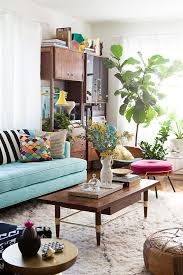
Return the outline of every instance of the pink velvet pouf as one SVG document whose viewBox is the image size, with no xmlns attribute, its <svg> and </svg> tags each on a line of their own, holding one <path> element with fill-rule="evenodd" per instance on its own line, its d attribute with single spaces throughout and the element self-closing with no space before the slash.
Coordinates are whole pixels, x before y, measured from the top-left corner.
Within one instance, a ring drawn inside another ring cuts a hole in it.
<svg viewBox="0 0 183 275">
<path fill-rule="evenodd" d="M 130 168 L 133 172 L 134 173 L 140 175 L 144 175 L 148 178 L 152 177 L 155 179 L 156 176 L 167 176 L 167 177 L 172 188 L 175 193 L 175 189 L 169 175 L 171 174 L 173 170 L 173 166 L 171 162 L 161 160 L 157 160 L 143 159 L 145 160 L 140 160 L 132 163 L 130 167 Z M 158 198 L 156 185 L 155 187 L 156 197 Z"/>
<path fill-rule="evenodd" d="M 173 171 L 173 167 L 172 163 L 168 162 L 169 161 L 157 160 L 150 160 L 146 159 L 148 160 L 142 160 L 134 162 L 131 165 L 131 170 L 136 174 L 143 174 L 143 175 L 147 174 L 151 174 L 156 173 L 154 174 L 161 173 L 170 173 Z"/>
</svg>

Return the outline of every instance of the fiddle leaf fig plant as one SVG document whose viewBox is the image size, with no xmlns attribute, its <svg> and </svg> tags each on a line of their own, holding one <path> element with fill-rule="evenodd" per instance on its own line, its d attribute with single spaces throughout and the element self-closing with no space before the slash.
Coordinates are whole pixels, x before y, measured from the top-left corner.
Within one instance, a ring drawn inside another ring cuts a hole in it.
<svg viewBox="0 0 183 275">
<path fill-rule="evenodd" d="M 120 81 L 121 87 L 113 93 L 116 96 L 120 96 L 122 99 L 122 103 L 119 109 L 119 113 L 123 116 L 125 116 L 129 123 L 132 119 L 136 124 L 136 130 L 135 145 L 137 145 L 138 130 L 140 124 L 144 124 L 149 125 L 154 118 L 161 115 L 163 111 L 160 106 L 160 101 L 166 96 L 160 92 L 160 85 L 163 79 L 167 78 L 173 74 L 178 70 L 182 70 L 183 66 L 181 62 L 176 61 L 171 64 L 170 65 L 169 60 L 160 55 L 156 54 L 145 60 L 141 52 L 137 52 L 137 58 L 131 57 L 123 60 L 123 45 L 111 45 L 111 57 L 105 59 L 105 66 L 110 69 L 116 69 L 114 76 Z"/>
</svg>

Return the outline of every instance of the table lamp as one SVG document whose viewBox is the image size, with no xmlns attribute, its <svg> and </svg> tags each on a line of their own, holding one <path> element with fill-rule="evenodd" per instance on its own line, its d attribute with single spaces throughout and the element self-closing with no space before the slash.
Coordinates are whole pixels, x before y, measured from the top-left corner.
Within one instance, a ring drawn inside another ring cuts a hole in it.
<svg viewBox="0 0 183 275">
<path fill-rule="evenodd" d="M 56 105 L 62 107 L 63 111 L 64 110 L 69 116 L 71 112 L 74 108 L 75 106 L 76 105 L 74 101 L 66 101 L 67 92 L 66 94 L 66 92 L 62 90 L 61 92 L 60 90 L 60 94 L 57 103 L 56 101 Z"/>
</svg>

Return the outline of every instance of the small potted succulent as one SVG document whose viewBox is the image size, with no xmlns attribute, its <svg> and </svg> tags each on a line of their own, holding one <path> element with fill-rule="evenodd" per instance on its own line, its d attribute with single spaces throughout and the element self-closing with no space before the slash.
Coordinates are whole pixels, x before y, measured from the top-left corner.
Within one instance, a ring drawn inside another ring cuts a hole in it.
<svg viewBox="0 0 183 275">
<path fill-rule="evenodd" d="M 25 228 L 22 234 L 23 235 L 19 237 L 18 242 L 18 246 L 21 252 L 24 257 L 31 257 L 36 255 L 41 245 L 40 237 L 38 236 L 36 231 L 34 227 L 33 226 L 34 224 L 29 220 L 25 222 Z"/>
</svg>

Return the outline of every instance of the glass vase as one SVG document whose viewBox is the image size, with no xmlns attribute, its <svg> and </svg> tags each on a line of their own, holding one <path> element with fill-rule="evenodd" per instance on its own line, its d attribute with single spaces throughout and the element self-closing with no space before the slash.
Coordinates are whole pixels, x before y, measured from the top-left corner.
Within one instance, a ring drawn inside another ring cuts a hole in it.
<svg viewBox="0 0 183 275">
<path fill-rule="evenodd" d="M 101 158 L 102 170 L 101 168 L 100 175 L 101 185 L 103 186 L 110 187 L 112 184 L 113 175 L 111 167 L 112 167 L 112 156 L 108 156 L 104 158 Z"/>
</svg>

